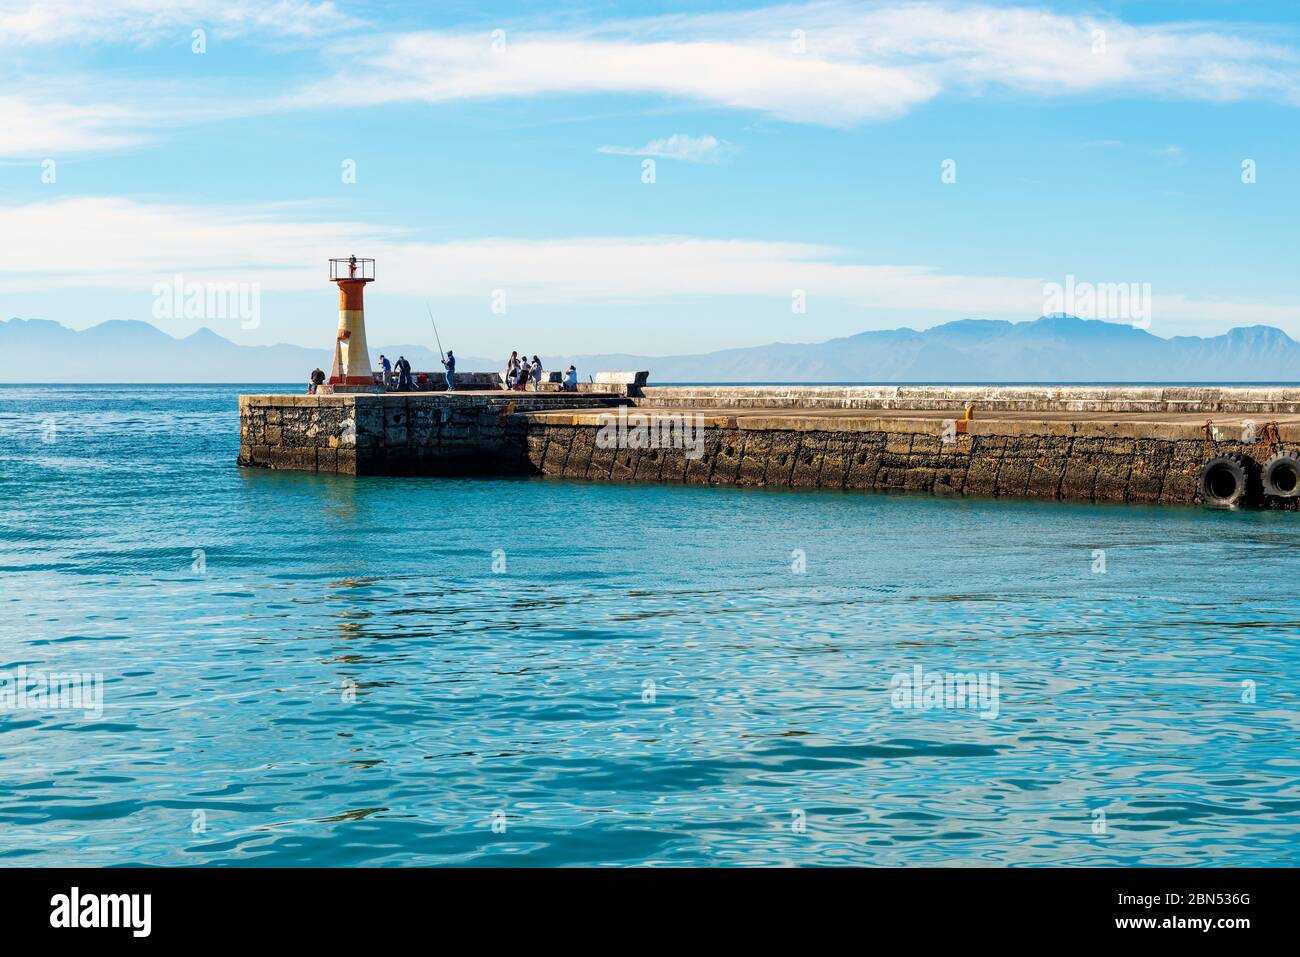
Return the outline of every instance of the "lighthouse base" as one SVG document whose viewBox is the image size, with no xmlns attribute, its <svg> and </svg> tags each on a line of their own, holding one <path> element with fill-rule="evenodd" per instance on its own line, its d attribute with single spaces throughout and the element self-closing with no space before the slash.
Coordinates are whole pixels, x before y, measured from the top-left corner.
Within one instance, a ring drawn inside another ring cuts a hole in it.
<svg viewBox="0 0 1300 957">
<path fill-rule="evenodd" d="M 317 395 L 336 394 L 383 393 L 387 390 L 373 382 L 369 384 L 363 384 L 324 383 L 317 387 Z"/>
</svg>

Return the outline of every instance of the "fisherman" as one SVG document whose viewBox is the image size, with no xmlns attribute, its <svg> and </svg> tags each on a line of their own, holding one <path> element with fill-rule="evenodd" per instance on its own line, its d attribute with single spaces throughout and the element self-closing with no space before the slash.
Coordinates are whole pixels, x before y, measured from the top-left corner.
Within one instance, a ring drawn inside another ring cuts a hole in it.
<svg viewBox="0 0 1300 957">
<path fill-rule="evenodd" d="M 456 361 L 453 352 L 449 348 L 442 362 L 446 369 L 447 391 L 453 391 L 455 388 L 455 367 Z"/>
<path fill-rule="evenodd" d="M 409 361 L 403 356 L 399 355 L 397 362 L 398 378 L 398 391 L 408 391 L 411 389 L 412 381 Z"/>
<path fill-rule="evenodd" d="M 390 383 L 392 367 L 390 360 L 385 355 L 381 354 L 379 360 L 382 372 L 382 382 L 386 389 Z"/>
<path fill-rule="evenodd" d="M 538 356 L 534 354 L 531 369 L 531 376 L 534 386 L 534 391 L 539 391 L 540 384 L 543 371 L 542 362 Z"/>
<path fill-rule="evenodd" d="M 563 391 L 577 392 L 577 374 L 575 365 L 570 365 L 563 379 Z"/>
<path fill-rule="evenodd" d="M 310 374 L 309 381 L 308 394 L 316 394 L 319 386 L 325 382 L 325 373 L 318 367 Z"/>
</svg>

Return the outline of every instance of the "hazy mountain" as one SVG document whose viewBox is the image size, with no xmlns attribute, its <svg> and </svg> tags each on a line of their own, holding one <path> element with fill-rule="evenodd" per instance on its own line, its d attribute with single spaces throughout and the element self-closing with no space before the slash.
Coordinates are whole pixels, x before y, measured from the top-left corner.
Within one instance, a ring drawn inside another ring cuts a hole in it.
<svg viewBox="0 0 1300 957">
<path fill-rule="evenodd" d="M 572 359 L 579 369 L 649 368 L 652 381 L 737 382 L 978 382 L 1129 381 L 1133 382 L 1234 381 L 1300 381 L 1300 345 L 1279 329 L 1266 326 L 1235 328 L 1220 336 L 1162 338 L 1127 325 L 1062 316 L 1021 323 L 965 319 L 920 331 L 905 329 L 865 332 L 816 344 L 781 343 L 688 356 L 646 358 L 627 355 L 580 356 Z"/>
<path fill-rule="evenodd" d="M 1292 381 L 1300 379 L 1300 345 L 1280 330 L 1266 326 L 1235 328 L 1220 336 L 1162 338 L 1127 325 L 1065 317 L 1045 317 L 1028 323 L 963 319 L 922 331 L 903 329 L 867 332 L 813 344 L 780 343 L 694 355 L 651 357 L 630 355 L 542 356 L 549 370 L 576 364 L 582 378 L 601 369 L 650 369 L 652 382 L 697 381 L 730 382 L 863 381 L 886 382 L 947 381 L 1047 382 L 1052 381 Z M 313 366 L 327 368 L 331 352 L 291 345 L 239 346 L 205 328 L 179 340 L 142 321 L 109 321 L 77 333 L 52 321 L 14 319 L 0 323 L 0 382 L 304 382 Z M 440 370 L 436 349 L 412 343 L 373 347 L 373 357 L 405 354 L 416 370 Z M 501 369 L 505 354 L 495 358 L 458 356 L 460 371 Z"/>
<path fill-rule="evenodd" d="M 316 365 L 328 371 L 333 351 L 284 344 L 271 346 L 240 346 L 205 328 L 183 338 L 174 338 L 145 321 L 109 321 L 78 332 L 52 321 L 11 319 L 0 323 L 0 382 L 121 382 L 144 383 L 173 382 L 305 382 Z M 395 359 L 403 351 L 414 367 L 424 371 L 441 369 L 436 351 L 422 347 L 396 346 L 373 350 L 375 362 L 381 352 Z M 458 360 L 458 367 L 465 370 L 488 366 L 487 360 Z"/>
</svg>

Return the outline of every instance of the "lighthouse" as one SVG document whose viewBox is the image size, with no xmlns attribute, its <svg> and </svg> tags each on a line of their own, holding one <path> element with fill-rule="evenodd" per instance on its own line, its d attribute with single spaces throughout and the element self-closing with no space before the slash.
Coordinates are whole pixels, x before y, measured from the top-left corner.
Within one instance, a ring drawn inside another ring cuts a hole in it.
<svg viewBox="0 0 1300 957">
<path fill-rule="evenodd" d="M 330 259 L 330 278 L 339 288 L 339 321 L 330 376 L 328 382 L 333 391 L 377 391 L 370 364 L 364 322 L 364 290 L 366 285 L 374 280 L 374 259 L 359 259 L 354 255 L 344 259 Z"/>
</svg>

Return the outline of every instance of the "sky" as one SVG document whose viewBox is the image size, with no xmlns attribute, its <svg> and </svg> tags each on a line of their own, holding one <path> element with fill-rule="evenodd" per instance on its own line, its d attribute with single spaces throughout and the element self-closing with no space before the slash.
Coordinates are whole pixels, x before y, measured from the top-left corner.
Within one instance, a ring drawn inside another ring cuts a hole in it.
<svg viewBox="0 0 1300 957">
<path fill-rule="evenodd" d="M 433 343 L 426 304 L 437 317 L 442 343 L 467 356 L 509 352 L 682 354 L 773 342 L 814 342 L 858 332 L 976 318 L 1027 321 L 1051 310 L 1052 290 L 1109 287 L 1133 296 L 1070 300 L 1063 312 L 1135 323 L 1157 335 L 1217 335 L 1236 325 L 1271 324 L 1300 339 L 1300 8 L 1293 0 L 1055 3 L 744 3 L 316 2 L 312 0 L 0 0 L 0 316 L 54 320 L 78 329 L 111 319 L 142 319 L 180 337 L 203 325 L 241 344 L 332 345 L 338 312 L 326 260 L 351 254 L 376 259 L 376 281 L 366 292 L 370 343 Z"/>
</svg>

